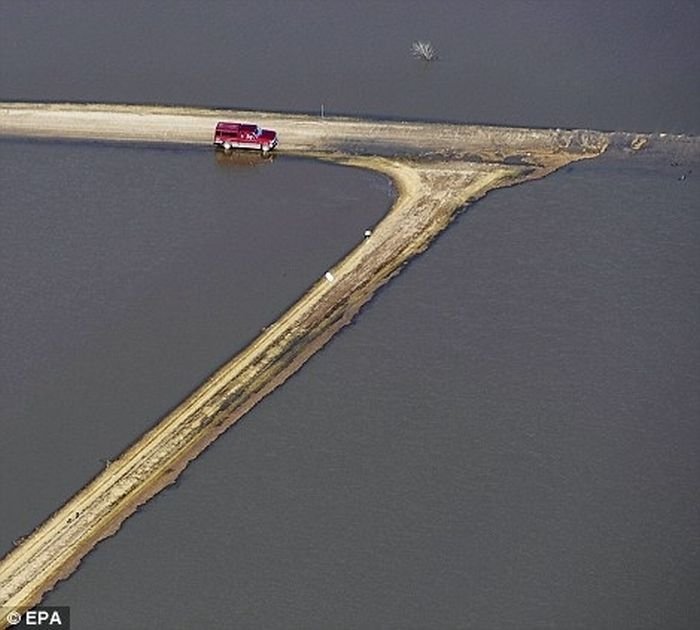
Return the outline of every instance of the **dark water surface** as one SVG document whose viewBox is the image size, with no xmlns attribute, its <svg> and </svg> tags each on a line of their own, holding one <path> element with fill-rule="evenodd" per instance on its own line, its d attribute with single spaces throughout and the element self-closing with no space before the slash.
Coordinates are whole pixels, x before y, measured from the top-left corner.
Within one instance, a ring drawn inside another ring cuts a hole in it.
<svg viewBox="0 0 700 630">
<path fill-rule="evenodd" d="M 187 469 L 179 484 L 145 506 L 83 562 L 81 569 L 46 598 L 46 604 L 70 605 L 76 630 L 137 628 L 694 628 L 700 626 L 700 505 L 697 499 L 700 453 L 700 162 L 679 145 L 662 154 L 612 155 L 571 167 L 541 181 L 493 193 L 473 207 L 364 309 L 357 321 Z M 212 371 L 278 315 L 385 212 L 393 195 L 387 180 L 374 174 L 288 158 L 265 162 L 218 160 L 206 149 L 2 141 L 0 145 L 0 554 L 43 519 Z M 696 132 L 700 131 L 700 7 L 694 2 L 312 3 L 0 2 L 0 99 L 181 103 L 314 111 L 323 101 L 328 111 L 497 123 Z M 411 40 L 432 38 L 443 58 L 427 68 L 407 56 Z M 252 27 L 231 29 L 235 17 Z"/>
<path fill-rule="evenodd" d="M 89 0 L 54 2 L 0 0 L 0 99 L 172 103 L 317 112 L 323 103 L 327 112 L 533 126 L 700 133 L 700 45 L 700 4 L 692 0 L 591 0 L 565 3 L 559 0 L 451 1 L 396 0 L 347 2 L 320 0 L 249 0 L 192 2 L 188 0 L 96 2 Z M 442 58 L 428 67 L 410 57 L 410 44 L 417 39 L 432 40 Z"/>
<path fill-rule="evenodd" d="M 5 550 L 13 539 L 31 529 L 102 467 L 102 460 L 111 459 L 289 306 L 320 274 L 361 239 L 363 231 L 382 216 L 394 196 L 389 181 L 377 174 L 290 158 L 267 159 L 245 156 L 242 164 L 204 149 L 148 149 L 119 146 L 5 141 L 0 144 L 0 183 L 6 205 L 0 219 L 0 270 L 1 312 L 0 414 L 8 442 L 17 445 L 0 459 L 0 505 L 22 504 L 22 508 L 0 518 L 0 544 Z"/>
<path fill-rule="evenodd" d="M 581 627 L 689 628 L 697 618 L 699 508 L 697 500 L 700 385 L 697 178 L 678 182 L 679 167 L 642 155 L 582 163 L 540 182 L 491 194 L 465 215 L 365 309 L 357 321 L 187 470 L 180 484 L 144 508 L 45 601 L 72 605 L 76 628 L 150 627 L 153 614 L 164 628 L 216 627 L 223 617 L 233 627 Z M 2 459 L 2 506 L 22 505 L 1 522 L 3 543 L 31 528 L 100 468 L 99 458 L 113 456 L 295 297 L 387 207 L 390 189 L 379 176 L 285 158 L 253 168 L 222 166 L 206 151 L 6 142 L 2 144 L 4 189 L 12 190 L 13 212 L 3 215 L 3 426 L 12 446 Z M 313 176 L 315 182 L 300 199 L 286 200 L 283 188 Z M 10 186 L 21 175 L 27 187 Z"/>
</svg>

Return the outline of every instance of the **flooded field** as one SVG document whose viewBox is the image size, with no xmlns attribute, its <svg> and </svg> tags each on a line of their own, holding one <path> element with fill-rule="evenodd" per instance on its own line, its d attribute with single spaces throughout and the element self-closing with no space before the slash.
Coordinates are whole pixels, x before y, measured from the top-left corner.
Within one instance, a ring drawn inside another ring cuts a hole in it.
<svg viewBox="0 0 700 630">
<path fill-rule="evenodd" d="M 700 397 L 698 159 L 682 153 L 657 156 L 615 155 L 568 169 L 542 181 L 490 195 L 471 209 L 366 307 L 354 324 L 193 464 L 178 484 L 129 520 L 117 536 L 99 546 L 76 574 L 47 597 L 46 604 L 70 605 L 75 629 L 139 627 L 448 627 L 690 628 L 698 624 L 697 503 Z M 31 529 L 292 301 L 390 206 L 393 190 L 381 176 L 286 157 L 262 164 L 223 160 L 205 150 L 5 141 L 0 143 L 1 408 L 4 452 L 0 465 L 0 549 Z M 175 103 L 315 111 L 320 107 L 346 113 L 513 124 L 698 133 L 698 10 L 693 3 L 591 3 L 575 9 L 558 3 L 446 4 L 438 14 L 428 5 L 371 4 L 359 11 L 336 3 L 242 3 L 237 9 L 270 33 L 249 29 L 228 37 L 229 4 L 108 5 L 68 1 L 59 11 L 44 3 L 1 3 L 0 12 L 0 98 Z M 410 58 L 410 42 L 431 38 L 442 58 L 427 67 Z"/>
</svg>

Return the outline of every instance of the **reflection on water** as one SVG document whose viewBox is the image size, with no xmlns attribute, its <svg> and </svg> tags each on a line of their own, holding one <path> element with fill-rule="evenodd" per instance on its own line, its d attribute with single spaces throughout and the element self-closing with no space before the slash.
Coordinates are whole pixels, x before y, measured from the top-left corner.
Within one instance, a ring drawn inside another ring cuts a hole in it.
<svg viewBox="0 0 700 630">
<path fill-rule="evenodd" d="M 271 164 L 277 158 L 275 153 L 262 154 L 258 151 L 249 151 L 245 150 L 235 151 L 230 151 L 216 150 L 214 153 L 216 164 L 221 167 L 240 168 L 252 168 Z"/>
</svg>

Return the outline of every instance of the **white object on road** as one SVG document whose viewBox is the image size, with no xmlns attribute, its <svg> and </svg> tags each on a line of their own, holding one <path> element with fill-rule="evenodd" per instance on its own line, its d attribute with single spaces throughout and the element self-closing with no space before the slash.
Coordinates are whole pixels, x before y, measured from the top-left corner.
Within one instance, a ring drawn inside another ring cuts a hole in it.
<svg viewBox="0 0 700 630">
<path fill-rule="evenodd" d="M 330 271 L 327 271 L 325 274 L 325 278 L 329 283 L 333 283 L 335 279 L 333 275 Z"/>
</svg>

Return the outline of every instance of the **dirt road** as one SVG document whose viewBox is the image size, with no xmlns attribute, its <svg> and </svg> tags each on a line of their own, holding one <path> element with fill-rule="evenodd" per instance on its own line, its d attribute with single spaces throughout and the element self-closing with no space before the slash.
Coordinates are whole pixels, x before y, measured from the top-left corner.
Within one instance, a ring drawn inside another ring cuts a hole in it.
<svg viewBox="0 0 700 630">
<path fill-rule="evenodd" d="M 273 389 L 280 385 L 359 312 L 360 307 L 412 257 L 428 246 L 431 240 L 451 222 L 459 208 L 496 188 L 543 176 L 569 162 L 598 154 L 606 148 L 607 136 L 601 133 L 515 129 L 340 119 L 317 120 L 310 117 L 259 112 L 223 112 L 118 106 L 42 105 L 0 104 L 0 135 L 152 142 L 210 143 L 213 126 L 219 119 L 250 120 L 276 129 L 280 135 L 280 150 L 379 171 L 391 177 L 399 191 L 395 204 L 367 238 L 330 270 L 319 269 L 319 279 L 293 306 L 185 400 L 0 560 L 0 621 L 2 627 L 8 611 L 29 609 L 60 579 L 67 577 L 98 541 L 114 533 L 136 508 L 176 479 L 187 463 Z"/>
<path fill-rule="evenodd" d="M 297 152 L 314 151 L 393 155 L 442 155 L 452 158 L 479 158 L 493 161 L 501 161 L 509 156 L 546 155 L 562 151 L 576 152 L 587 149 L 594 150 L 607 142 L 606 134 L 583 130 L 551 130 L 357 119 L 338 117 L 317 117 L 306 115 L 237 110 L 220 110 L 146 106 L 0 103 L 0 134 L 40 138 L 66 138 L 141 142 L 207 144 L 212 143 L 214 126 L 218 120 L 250 121 L 275 129 L 280 137 L 279 152 Z"/>
</svg>

